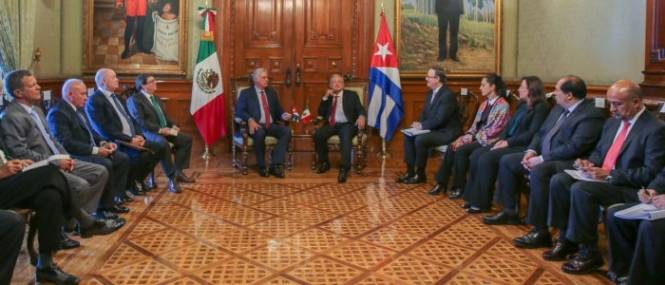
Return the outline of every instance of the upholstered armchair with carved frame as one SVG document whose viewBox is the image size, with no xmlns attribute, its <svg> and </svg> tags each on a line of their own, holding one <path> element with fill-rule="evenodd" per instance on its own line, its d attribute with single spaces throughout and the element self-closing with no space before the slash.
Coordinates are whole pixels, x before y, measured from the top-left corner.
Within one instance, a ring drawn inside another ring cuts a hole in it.
<svg viewBox="0 0 665 285">
<path fill-rule="evenodd" d="M 356 135 L 352 139 L 352 167 L 356 173 L 360 173 L 366 166 L 367 150 L 367 144 L 369 133 L 366 125 L 364 129 L 359 129 Z M 345 84 L 345 89 L 355 91 L 358 95 L 360 101 L 367 110 L 367 82 L 350 82 Z M 329 151 L 340 151 L 340 139 L 338 135 L 332 135 L 327 141 Z M 319 116 L 314 119 L 312 123 L 314 127 L 312 134 L 326 122 L 325 118 Z M 318 158 L 315 150 L 312 155 L 312 161 L 311 165 L 312 171 L 316 169 Z"/>
<path fill-rule="evenodd" d="M 254 143 L 249 131 L 247 122 L 239 118 L 235 117 L 235 109 L 240 93 L 245 89 L 253 87 L 249 78 L 235 78 L 233 85 L 233 92 L 234 96 L 231 111 L 233 117 L 233 121 L 231 125 L 232 131 L 232 163 L 233 167 L 239 169 L 243 175 L 248 175 L 248 159 Z M 271 153 L 278 141 L 276 137 L 270 136 L 265 137 L 266 154 L 268 155 L 267 162 L 270 163 L 271 159 Z M 289 142 L 289 146 L 287 151 L 286 170 L 292 170 L 294 164 L 293 139 Z M 280 121 L 275 123 L 284 123 Z"/>
</svg>

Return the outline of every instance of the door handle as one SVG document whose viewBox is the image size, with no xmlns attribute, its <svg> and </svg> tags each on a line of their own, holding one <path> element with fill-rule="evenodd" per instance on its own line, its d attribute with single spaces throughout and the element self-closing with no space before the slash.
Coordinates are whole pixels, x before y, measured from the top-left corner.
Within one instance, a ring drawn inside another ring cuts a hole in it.
<svg viewBox="0 0 665 285">
<path fill-rule="evenodd" d="M 302 81 L 302 76 L 301 71 L 300 64 L 297 64 L 295 72 L 295 82 L 296 86 L 300 86 L 300 85 Z"/>
<path fill-rule="evenodd" d="M 288 87 L 290 87 L 291 83 L 291 71 L 289 66 L 286 70 L 285 77 L 285 85 Z"/>
</svg>

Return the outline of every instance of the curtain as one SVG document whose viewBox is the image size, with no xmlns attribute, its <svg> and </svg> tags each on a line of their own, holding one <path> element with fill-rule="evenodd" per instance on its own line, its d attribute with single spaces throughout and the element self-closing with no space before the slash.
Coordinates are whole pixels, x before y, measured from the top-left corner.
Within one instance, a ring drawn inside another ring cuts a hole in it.
<svg viewBox="0 0 665 285">
<path fill-rule="evenodd" d="M 4 0 L 0 2 L 0 28 L 3 32 L 0 35 L 0 75 L 18 68 L 20 63 L 19 52 L 19 7 L 19 0 Z"/>
</svg>

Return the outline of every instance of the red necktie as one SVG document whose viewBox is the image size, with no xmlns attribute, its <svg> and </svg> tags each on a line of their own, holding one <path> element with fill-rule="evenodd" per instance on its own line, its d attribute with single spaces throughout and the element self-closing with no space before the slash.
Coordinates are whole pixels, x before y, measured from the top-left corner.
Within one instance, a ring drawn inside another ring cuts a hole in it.
<svg viewBox="0 0 665 285">
<path fill-rule="evenodd" d="M 627 136 L 630 125 L 629 121 L 623 120 L 622 128 L 620 132 L 609 149 L 607 153 L 603 162 L 602 168 L 606 170 L 611 170 L 614 168 L 616 161 L 618 157 L 623 144 Z"/>
<path fill-rule="evenodd" d="M 260 94 L 262 105 L 263 110 L 265 117 L 265 127 L 268 128 L 270 127 L 271 121 L 271 115 L 268 104 L 266 94 L 264 90 L 262 90 L 261 89 Z"/>
<path fill-rule="evenodd" d="M 333 96 L 331 112 L 329 115 L 329 125 L 334 126 L 336 122 L 335 120 L 337 104 L 337 96 Z"/>
</svg>

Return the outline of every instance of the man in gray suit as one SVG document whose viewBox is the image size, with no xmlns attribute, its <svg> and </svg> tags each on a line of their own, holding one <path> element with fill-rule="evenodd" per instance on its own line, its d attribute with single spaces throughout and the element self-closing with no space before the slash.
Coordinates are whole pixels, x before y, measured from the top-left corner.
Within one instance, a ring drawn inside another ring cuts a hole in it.
<svg viewBox="0 0 665 285">
<path fill-rule="evenodd" d="M 36 162 L 46 159 L 55 154 L 67 154 L 66 150 L 48 133 L 44 114 L 37 105 L 41 101 L 40 87 L 37 83 L 36 79 L 28 70 L 17 70 L 10 73 L 5 77 L 7 94 L 11 101 L 0 115 L 0 128 L 9 153 L 13 158 L 22 159 L 29 159 Z M 109 174 L 103 166 L 74 159 L 60 159 L 52 162 L 57 165 L 65 176 L 71 188 L 80 200 L 82 208 L 89 214 L 95 214 Z"/>
</svg>

